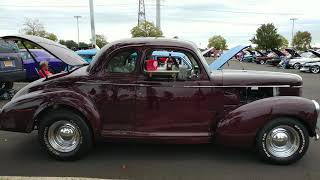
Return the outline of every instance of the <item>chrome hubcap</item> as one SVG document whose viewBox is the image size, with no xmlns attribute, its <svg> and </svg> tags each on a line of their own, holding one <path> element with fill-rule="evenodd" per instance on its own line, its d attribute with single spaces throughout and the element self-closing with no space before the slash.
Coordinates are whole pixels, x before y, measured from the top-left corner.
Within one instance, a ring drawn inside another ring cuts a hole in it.
<svg viewBox="0 0 320 180">
<path fill-rule="evenodd" d="M 269 152 L 274 156 L 280 158 L 284 158 L 288 157 L 292 155 L 298 150 L 300 143 L 299 133 L 293 128 L 289 126 L 278 126 L 270 131 L 267 135 L 266 143 L 266 147 Z"/>
<path fill-rule="evenodd" d="M 264 61 L 262 60 L 261 59 L 260 64 L 264 64 Z"/>
<path fill-rule="evenodd" d="M 295 64 L 294 67 L 294 69 L 299 69 L 300 67 L 300 65 L 299 64 Z"/>
<path fill-rule="evenodd" d="M 76 149 L 80 142 L 80 131 L 77 126 L 72 123 L 68 121 L 57 121 L 50 126 L 48 130 L 48 140 L 50 145 L 56 150 L 60 152 L 70 152 Z"/>
<path fill-rule="evenodd" d="M 311 71 L 314 73 L 318 73 L 320 69 L 318 66 L 315 66 L 311 68 Z"/>
</svg>

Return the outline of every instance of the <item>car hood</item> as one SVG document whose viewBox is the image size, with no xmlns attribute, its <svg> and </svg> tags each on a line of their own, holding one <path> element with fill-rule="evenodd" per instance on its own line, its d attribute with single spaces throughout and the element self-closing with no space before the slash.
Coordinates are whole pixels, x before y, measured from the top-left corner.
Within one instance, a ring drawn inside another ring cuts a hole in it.
<svg viewBox="0 0 320 180">
<path fill-rule="evenodd" d="M 0 38 L 4 39 L 18 41 L 23 41 L 31 43 L 36 45 L 40 47 L 48 52 L 65 63 L 72 66 L 79 66 L 87 64 L 82 58 L 73 51 L 62 45 L 58 43 L 42 37 L 27 35 L 15 35 L 11 36 L 4 36 Z"/>
<path fill-rule="evenodd" d="M 293 57 L 301 57 L 301 55 L 296 51 L 294 49 L 286 48 L 285 50 Z"/>
<path fill-rule="evenodd" d="M 222 70 L 223 76 L 223 85 L 226 86 L 301 86 L 302 84 L 302 80 L 301 76 L 294 74 L 277 72 L 261 71 L 236 70 Z"/>
<path fill-rule="evenodd" d="M 251 46 L 247 46 L 239 45 L 235 47 L 222 54 L 222 55 L 209 65 L 210 69 L 212 70 L 216 70 L 221 69 L 222 66 L 226 63 L 233 57 L 241 51 L 246 48 L 250 47 Z"/>
</svg>

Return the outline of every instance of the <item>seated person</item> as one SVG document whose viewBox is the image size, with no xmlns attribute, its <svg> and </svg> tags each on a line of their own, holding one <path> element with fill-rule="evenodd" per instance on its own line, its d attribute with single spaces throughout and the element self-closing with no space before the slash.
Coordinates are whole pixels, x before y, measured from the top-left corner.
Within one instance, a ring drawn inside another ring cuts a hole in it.
<svg viewBox="0 0 320 180">
<path fill-rule="evenodd" d="M 47 61 L 44 61 L 40 62 L 40 69 L 38 73 L 40 77 L 41 78 L 42 78 L 53 75 L 49 70 L 48 67 L 48 63 Z"/>
</svg>

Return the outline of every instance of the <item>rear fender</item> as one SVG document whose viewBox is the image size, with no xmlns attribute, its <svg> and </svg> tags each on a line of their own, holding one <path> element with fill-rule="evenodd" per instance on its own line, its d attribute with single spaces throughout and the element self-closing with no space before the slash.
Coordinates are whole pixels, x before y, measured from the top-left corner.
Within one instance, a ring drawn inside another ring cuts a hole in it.
<svg viewBox="0 0 320 180">
<path fill-rule="evenodd" d="M 251 146 L 255 143 L 255 139 L 256 135 L 261 128 L 267 123 L 272 120 L 279 117 L 291 117 L 296 119 L 300 121 L 307 127 L 311 136 L 315 136 L 315 132 L 317 117 L 317 112 L 314 103 L 310 100 L 301 97 L 287 96 L 279 96 L 277 97 L 272 97 L 259 100 L 250 103 L 242 106 L 232 111 L 226 115 L 224 119 L 219 122 L 215 134 L 215 141 L 220 144 L 223 144 L 229 146 Z"/>
</svg>

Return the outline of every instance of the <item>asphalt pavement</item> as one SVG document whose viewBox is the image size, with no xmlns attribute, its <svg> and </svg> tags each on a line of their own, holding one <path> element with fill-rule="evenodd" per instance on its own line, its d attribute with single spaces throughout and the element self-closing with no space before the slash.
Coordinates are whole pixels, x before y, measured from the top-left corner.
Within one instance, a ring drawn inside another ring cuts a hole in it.
<svg viewBox="0 0 320 180">
<path fill-rule="evenodd" d="M 101 143 L 97 144 L 90 154 L 81 160 L 69 162 L 59 162 L 48 157 L 46 153 L 39 145 L 36 132 L 29 134 L 24 134 L 0 131 L 0 176 L 17 176 L 63 177 L 67 176 L 76 177 L 84 177 L 118 179 L 179 179 L 183 180 L 192 179 L 247 179 L 251 180 L 270 179 L 279 179 L 298 180 L 309 179 L 320 180 L 320 142 L 315 142 L 312 140 L 308 151 L 304 158 L 294 164 L 287 166 L 281 166 L 265 164 L 258 159 L 252 151 L 244 149 L 232 149 L 210 145 L 178 145 L 122 143 Z M 299 74 L 304 79 L 303 92 L 304 97 L 320 101 L 320 74 L 302 73 L 296 70 L 284 70 L 266 65 L 259 65 L 252 63 L 241 63 L 234 61 L 223 68 L 287 72 Z M 16 83 L 14 88 L 18 89 L 27 84 L 25 83 Z M 6 101 L 0 101 L 1 108 Z"/>
</svg>

